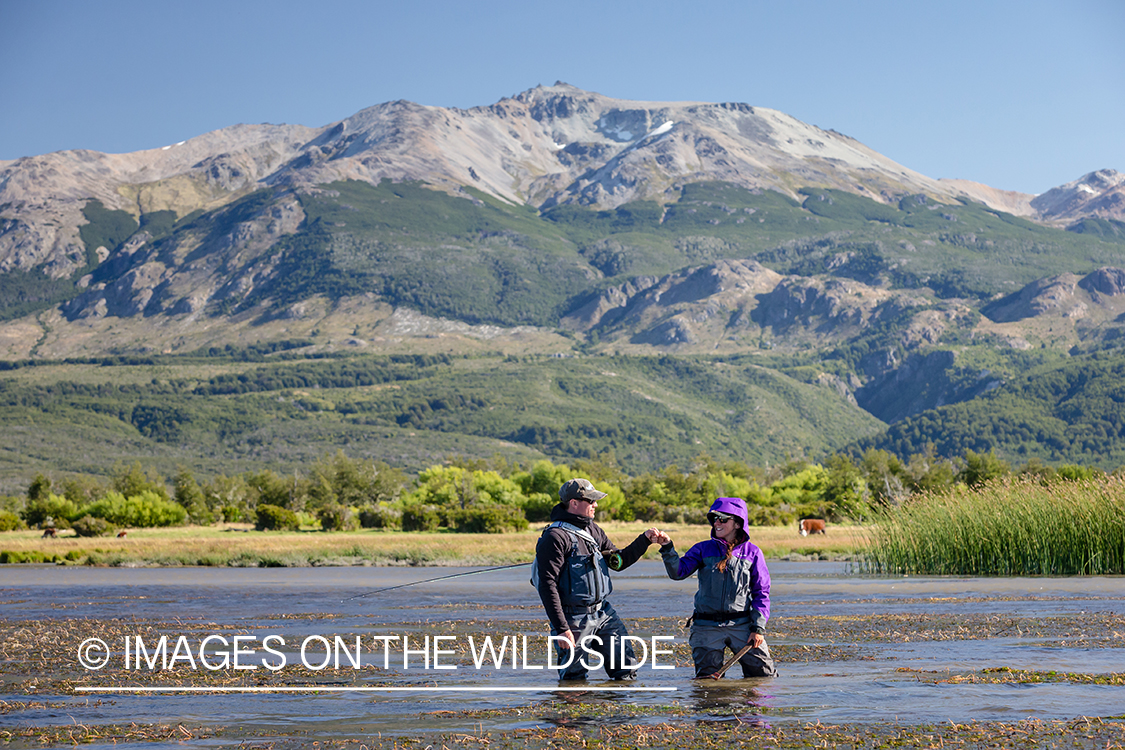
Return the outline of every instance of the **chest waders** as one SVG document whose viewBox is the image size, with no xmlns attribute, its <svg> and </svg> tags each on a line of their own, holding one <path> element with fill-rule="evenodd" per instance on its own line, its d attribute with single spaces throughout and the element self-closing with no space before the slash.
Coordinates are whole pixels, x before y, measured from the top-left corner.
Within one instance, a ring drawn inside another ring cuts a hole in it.
<svg viewBox="0 0 1125 750">
<path fill-rule="evenodd" d="M 585 611 L 598 606 L 612 592 L 612 582 L 609 575 L 609 566 L 600 551 L 598 543 L 590 533 L 570 523 L 559 521 L 551 524 L 543 531 L 544 535 L 555 527 L 564 530 L 571 538 L 571 549 L 558 578 L 558 592 L 565 611 Z M 532 564 L 531 583 L 538 590 L 539 582 L 538 561 Z M 580 554 L 578 540 L 585 540 L 591 550 L 591 554 Z"/>
</svg>

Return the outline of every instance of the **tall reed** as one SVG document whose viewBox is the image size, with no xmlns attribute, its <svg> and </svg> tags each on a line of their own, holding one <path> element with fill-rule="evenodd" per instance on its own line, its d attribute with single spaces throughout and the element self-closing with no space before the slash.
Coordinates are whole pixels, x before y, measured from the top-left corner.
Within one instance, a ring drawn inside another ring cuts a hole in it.
<svg viewBox="0 0 1125 750">
<path fill-rule="evenodd" d="M 1007 480 L 977 489 L 959 488 L 949 493 L 921 495 L 883 516 L 876 524 L 866 566 L 870 572 L 997 576 L 1125 574 L 1125 483 L 1120 478 L 1108 477 L 1102 479 L 1044 485 L 1034 481 Z"/>
</svg>

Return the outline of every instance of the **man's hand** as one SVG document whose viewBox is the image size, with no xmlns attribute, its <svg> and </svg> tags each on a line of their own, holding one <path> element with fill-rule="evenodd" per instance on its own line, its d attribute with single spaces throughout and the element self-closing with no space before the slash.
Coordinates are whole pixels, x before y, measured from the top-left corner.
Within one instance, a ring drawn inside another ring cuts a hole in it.
<svg viewBox="0 0 1125 750">
<path fill-rule="evenodd" d="M 573 649 L 575 644 L 574 637 L 571 631 L 567 630 L 559 634 L 559 637 L 564 640 L 556 641 L 559 648 L 569 650 Z"/>
<path fill-rule="evenodd" d="M 751 633 L 748 643 L 754 648 L 759 649 L 762 647 L 765 642 L 765 637 L 760 633 Z"/>
<path fill-rule="evenodd" d="M 671 538 L 665 533 L 655 528 L 651 528 L 645 531 L 645 535 L 649 542 L 658 544 L 662 546 L 671 542 Z"/>
</svg>

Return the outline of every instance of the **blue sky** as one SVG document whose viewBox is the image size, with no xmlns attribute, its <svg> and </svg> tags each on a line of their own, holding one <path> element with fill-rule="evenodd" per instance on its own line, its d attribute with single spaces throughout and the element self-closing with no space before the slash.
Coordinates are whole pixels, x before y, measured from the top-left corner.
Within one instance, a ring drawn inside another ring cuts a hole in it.
<svg viewBox="0 0 1125 750">
<path fill-rule="evenodd" d="M 826 129 L 833 128 L 926 175 L 970 179 L 1004 189 L 1038 193 L 1099 168 L 1125 169 L 1125 3 L 1120 0 L 1007 0 L 739 2 L 517 1 L 359 0 L 195 0 L 175 4 L 158 0 L 0 0 L 0 160 L 76 147 L 121 153 L 165 145 L 237 123 L 329 124 L 368 106 L 395 99 L 462 108 L 486 105 L 534 86 L 559 80 L 616 98 L 661 101 L 741 102 L 774 108 Z"/>
</svg>

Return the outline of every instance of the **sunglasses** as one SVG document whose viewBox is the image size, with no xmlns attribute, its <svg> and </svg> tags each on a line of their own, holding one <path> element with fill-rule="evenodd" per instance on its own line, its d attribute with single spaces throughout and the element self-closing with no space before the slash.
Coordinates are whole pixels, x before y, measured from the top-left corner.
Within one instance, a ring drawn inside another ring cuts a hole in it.
<svg viewBox="0 0 1125 750">
<path fill-rule="evenodd" d="M 712 525 L 716 523 L 724 523 L 732 520 L 735 516 L 714 512 L 708 514 L 708 520 Z"/>
</svg>

